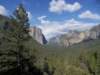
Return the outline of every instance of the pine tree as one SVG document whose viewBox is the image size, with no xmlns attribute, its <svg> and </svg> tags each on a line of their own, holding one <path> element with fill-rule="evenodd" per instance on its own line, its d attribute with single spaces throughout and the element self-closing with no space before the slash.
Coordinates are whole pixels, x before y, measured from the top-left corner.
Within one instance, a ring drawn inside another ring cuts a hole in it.
<svg viewBox="0 0 100 75">
<path fill-rule="evenodd" d="M 29 27 L 28 19 L 29 21 L 28 16 L 28 15 L 25 9 L 21 3 L 17 8 L 15 12 L 14 11 L 15 18 L 21 23 L 19 24 L 23 24 L 21 25 L 26 29 L 30 28 Z"/>
<path fill-rule="evenodd" d="M 28 50 L 30 50 L 24 46 L 24 43 L 30 39 L 28 31 L 29 31 L 29 26 L 28 19 L 28 15 L 24 8 L 22 4 L 20 4 L 14 13 L 14 16 L 16 20 L 18 23 L 18 24 L 15 30 L 16 30 L 15 33 L 16 31 L 16 36 L 15 34 L 17 41 L 17 53 L 18 51 L 17 56 L 17 65 L 20 66 L 19 70 L 22 71 L 24 70 L 22 69 L 27 67 L 24 65 L 27 65 L 26 61 L 30 58 L 27 58 L 28 57 L 27 54 L 28 54 Z M 25 58 L 25 53 L 26 55 L 27 57 L 26 56 Z"/>
<path fill-rule="evenodd" d="M 1 71 L 4 70 L 8 70 L 12 69 L 17 68 L 17 69 L 19 72 L 19 74 L 17 75 L 23 74 L 25 71 L 27 74 L 30 67 L 32 68 L 32 62 L 31 64 L 30 59 L 33 60 L 30 58 L 34 58 L 34 55 L 30 54 L 31 48 L 26 45 L 30 41 L 31 37 L 29 35 L 29 28 L 28 17 L 27 13 L 24 8 L 22 4 L 20 4 L 14 13 L 15 14 L 11 17 L 10 17 L 8 21 L 5 21 L 3 28 L 4 29 L 0 29 L 0 33 L 2 36 L 2 37 L 0 36 L 0 44 L 1 42 L 0 47 L 0 67 Z"/>
</svg>

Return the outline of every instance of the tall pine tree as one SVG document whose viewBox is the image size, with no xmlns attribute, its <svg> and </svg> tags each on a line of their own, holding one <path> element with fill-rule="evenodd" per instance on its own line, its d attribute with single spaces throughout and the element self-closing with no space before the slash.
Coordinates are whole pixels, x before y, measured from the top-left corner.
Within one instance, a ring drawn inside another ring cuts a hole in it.
<svg viewBox="0 0 100 75">
<path fill-rule="evenodd" d="M 17 8 L 15 12 L 14 13 L 14 17 L 17 22 L 18 25 L 17 26 L 15 30 L 16 30 L 15 33 L 16 35 L 15 36 L 17 40 L 16 44 L 17 42 L 17 66 L 19 66 L 19 70 L 22 72 L 26 70 L 27 69 L 29 69 L 29 62 L 26 61 L 29 61 L 30 57 L 28 57 L 29 55 L 30 48 L 26 47 L 25 44 L 26 43 L 30 40 L 29 31 L 29 30 L 28 15 L 22 4 L 20 4 Z M 24 67 L 25 70 L 23 70 Z"/>
<path fill-rule="evenodd" d="M 10 20 L 6 21 L 5 22 L 3 27 L 4 28 L 0 30 L 0 35 L 1 33 L 2 37 L 0 37 L 0 43 L 1 41 L 0 48 L 0 69 L 1 71 L 8 70 L 12 69 L 17 68 L 17 69 L 19 72 L 19 74 L 17 75 L 20 75 L 24 73 L 24 72 L 28 73 L 28 71 L 31 67 L 32 68 L 33 61 L 31 64 L 30 59 L 32 60 L 32 57 L 34 60 L 34 55 L 32 55 L 32 47 L 31 49 L 30 45 L 33 46 L 28 42 L 32 39 L 29 35 L 29 30 L 28 15 L 22 4 L 21 3 L 15 11 L 13 16 L 8 19 Z"/>
</svg>

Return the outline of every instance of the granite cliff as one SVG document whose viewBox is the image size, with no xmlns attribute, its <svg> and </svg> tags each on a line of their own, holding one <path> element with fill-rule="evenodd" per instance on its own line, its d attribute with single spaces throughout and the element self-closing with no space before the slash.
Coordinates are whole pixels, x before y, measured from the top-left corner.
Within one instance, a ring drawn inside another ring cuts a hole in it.
<svg viewBox="0 0 100 75">
<path fill-rule="evenodd" d="M 47 43 L 47 41 L 44 35 L 43 34 L 41 29 L 36 27 L 31 27 L 30 30 L 30 34 L 38 43 L 42 44 L 42 45 Z"/>
</svg>

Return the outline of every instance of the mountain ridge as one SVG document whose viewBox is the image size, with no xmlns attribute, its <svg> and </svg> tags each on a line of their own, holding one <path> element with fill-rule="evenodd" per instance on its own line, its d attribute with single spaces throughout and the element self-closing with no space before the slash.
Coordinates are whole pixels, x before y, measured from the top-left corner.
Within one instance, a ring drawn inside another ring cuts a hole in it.
<svg viewBox="0 0 100 75">
<path fill-rule="evenodd" d="M 85 41 L 99 39 L 100 37 L 100 25 L 97 25 L 95 26 L 89 30 L 85 31 L 74 31 L 74 30 L 62 35 L 55 37 L 51 38 L 49 42 L 49 43 L 53 44 L 54 43 L 60 46 L 64 46 L 67 47 L 72 45 L 75 44 Z"/>
</svg>

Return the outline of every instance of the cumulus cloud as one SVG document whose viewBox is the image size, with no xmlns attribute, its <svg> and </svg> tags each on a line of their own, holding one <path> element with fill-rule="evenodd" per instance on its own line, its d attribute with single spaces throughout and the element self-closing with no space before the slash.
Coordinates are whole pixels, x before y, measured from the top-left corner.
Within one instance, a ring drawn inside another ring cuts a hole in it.
<svg viewBox="0 0 100 75">
<path fill-rule="evenodd" d="M 2 5 L 0 5 L 0 15 L 7 15 L 7 9 Z"/>
<path fill-rule="evenodd" d="M 43 33 L 46 37 L 48 39 L 53 37 L 59 34 L 64 34 L 69 30 L 87 30 L 89 29 L 94 25 L 96 24 L 92 23 L 86 23 L 78 21 L 77 21 L 74 19 L 73 19 L 62 21 L 58 22 L 60 21 L 51 21 L 46 18 L 46 16 L 43 16 L 39 18 L 40 23 L 41 21 L 40 25 L 37 26 L 42 29 Z"/>
<path fill-rule="evenodd" d="M 51 12 L 60 13 L 64 11 L 73 12 L 79 10 L 81 7 L 80 3 L 76 2 L 72 4 L 66 3 L 65 0 L 52 0 L 49 5 L 50 5 L 49 8 L 50 13 Z"/>
<path fill-rule="evenodd" d="M 32 16 L 31 12 L 27 11 L 28 17 L 31 21 L 32 18 Z"/>
<path fill-rule="evenodd" d="M 87 19 L 85 18 L 90 19 L 100 20 L 100 15 L 95 13 L 92 13 L 92 12 L 88 10 L 84 12 L 79 15 L 79 18 Z"/>
</svg>

